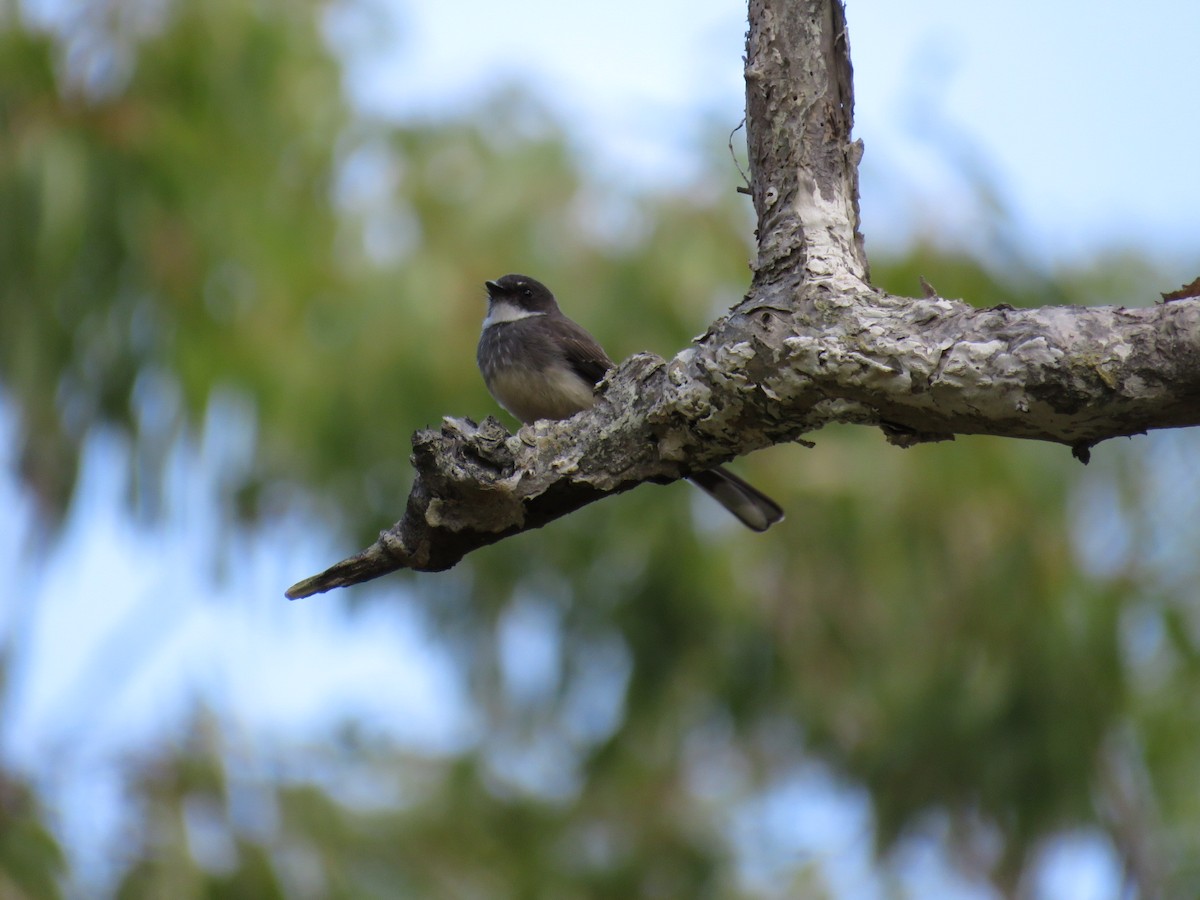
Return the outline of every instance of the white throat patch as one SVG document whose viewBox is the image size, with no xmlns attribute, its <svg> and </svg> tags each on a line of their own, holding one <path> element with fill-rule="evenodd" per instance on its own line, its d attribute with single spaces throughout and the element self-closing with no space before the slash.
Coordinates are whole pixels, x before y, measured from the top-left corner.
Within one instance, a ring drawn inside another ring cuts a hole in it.
<svg viewBox="0 0 1200 900">
<path fill-rule="evenodd" d="M 492 305 L 483 323 L 483 329 L 485 330 L 493 325 L 521 320 L 527 318 L 546 315 L 545 312 L 532 311 L 524 309 L 510 302 L 501 301 Z"/>
</svg>

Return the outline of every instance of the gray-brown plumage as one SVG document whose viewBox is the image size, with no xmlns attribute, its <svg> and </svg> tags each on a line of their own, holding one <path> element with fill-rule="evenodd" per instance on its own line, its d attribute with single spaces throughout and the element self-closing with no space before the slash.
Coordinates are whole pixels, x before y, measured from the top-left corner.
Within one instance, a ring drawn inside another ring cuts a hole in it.
<svg viewBox="0 0 1200 900">
<path fill-rule="evenodd" d="M 562 313 L 553 294 L 543 284 L 527 276 L 511 274 L 487 283 L 489 305 L 477 351 L 477 362 L 489 391 L 501 406 L 523 422 L 566 418 L 594 405 L 594 387 L 614 364 L 597 341 L 585 330 Z M 693 475 L 690 480 L 713 497 L 749 528 L 761 532 L 783 518 L 783 511 L 774 501 L 724 468 L 716 468 Z"/>
</svg>

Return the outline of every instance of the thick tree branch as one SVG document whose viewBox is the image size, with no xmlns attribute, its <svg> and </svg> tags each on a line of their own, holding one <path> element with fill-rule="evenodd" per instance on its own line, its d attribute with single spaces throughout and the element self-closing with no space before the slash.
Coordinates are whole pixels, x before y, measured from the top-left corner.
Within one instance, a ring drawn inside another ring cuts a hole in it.
<svg viewBox="0 0 1200 900">
<path fill-rule="evenodd" d="M 797 281 L 805 277 L 847 277 L 865 284 L 868 270 L 858 227 L 858 163 L 862 153 L 862 142 L 852 142 L 853 90 L 848 37 L 842 4 L 833 0 L 751 0 L 745 74 L 747 89 L 747 133 L 753 198 L 758 221 L 758 256 L 755 266 L 755 285 L 771 281 Z"/>
<path fill-rule="evenodd" d="M 567 422 L 539 422 L 510 437 L 496 421 L 445 420 L 440 431 L 421 431 L 413 438 L 415 479 L 404 517 L 362 553 L 288 589 L 292 599 L 364 581 L 397 569 L 444 571 L 474 549 L 550 521 L 603 497 L 649 481 L 670 481 L 765 446 L 796 439 L 831 422 L 878 424 L 897 445 L 979 434 L 1063 442 L 1086 462 L 1088 448 L 1106 438 L 1200 423 L 1200 300 L 1189 299 L 1143 308 L 982 309 L 934 295 L 912 300 L 871 289 L 858 226 L 857 164 L 862 148 L 851 142 L 852 84 L 843 10 L 838 0 L 751 0 L 746 74 L 752 194 L 759 219 L 759 250 L 751 293 L 693 345 L 668 362 L 648 354 L 635 355 L 609 374 L 594 408 Z"/>
<path fill-rule="evenodd" d="M 795 289 L 767 288 L 669 363 L 647 353 L 635 356 L 614 370 L 595 407 L 567 422 L 540 421 L 511 436 L 491 417 L 478 427 L 466 420 L 446 420 L 441 430 L 417 433 L 412 460 L 417 475 L 404 517 L 370 549 L 289 590 L 296 597 L 360 582 L 403 567 L 432 572 L 451 567 L 469 552 L 520 531 L 538 527 L 593 501 L 646 481 L 669 481 L 770 444 L 793 440 L 832 421 L 882 425 L 896 444 L 975 434 L 1046 440 L 1070 445 L 1080 453 L 1103 439 L 1156 429 L 1200 424 L 1200 301 L 1192 300 L 1138 309 L 1109 308 L 979 309 L 943 298 L 907 299 L 870 291 L 839 297 L 820 282 Z"/>
</svg>

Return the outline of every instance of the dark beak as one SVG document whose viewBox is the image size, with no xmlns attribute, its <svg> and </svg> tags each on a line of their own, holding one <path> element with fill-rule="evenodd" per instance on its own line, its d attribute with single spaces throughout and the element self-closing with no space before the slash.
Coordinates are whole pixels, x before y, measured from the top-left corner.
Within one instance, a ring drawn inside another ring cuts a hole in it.
<svg viewBox="0 0 1200 900">
<path fill-rule="evenodd" d="M 500 286 L 496 282 L 488 280 L 490 281 L 485 281 L 485 286 L 490 296 L 501 291 Z"/>
</svg>

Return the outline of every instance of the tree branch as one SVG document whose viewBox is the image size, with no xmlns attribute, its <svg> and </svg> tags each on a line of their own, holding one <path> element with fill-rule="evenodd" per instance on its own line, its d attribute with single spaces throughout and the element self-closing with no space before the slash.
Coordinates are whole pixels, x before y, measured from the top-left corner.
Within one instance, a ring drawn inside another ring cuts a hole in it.
<svg viewBox="0 0 1200 900">
<path fill-rule="evenodd" d="M 751 0 L 745 75 L 747 90 L 747 132 L 752 192 L 758 223 L 758 256 L 755 266 L 755 282 L 842 276 L 867 283 L 867 264 L 858 227 L 858 165 L 862 152 L 861 142 L 852 142 L 853 108 L 852 71 L 843 5 L 835 0 Z"/>
<path fill-rule="evenodd" d="M 750 294 L 672 361 L 641 353 L 618 366 L 601 386 L 596 406 L 566 422 L 539 421 L 510 437 L 498 422 L 445 419 L 441 429 L 414 435 L 415 479 L 404 516 L 370 548 L 289 589 L 291 599 L 365 581 L 398 569 L 444 571 L 474 549 L 547 523 L 596 500 L 647 481 L 668 482 L 771 444 L 792 441 L 831 422 L 876 424 L 899 446 L 971 433 L 1053 441 L 1070 446 L 1085 463 L 1089 448 L 1102 439 L 1200 423 L 1200 300 L 1186 299 L 1144 308 L 979 308 L 933 295 L 916 299 L 893 296 L 870 288 L 858 221 L 857 166 L 862 146 L 850 140 L 853 100 L 843 8 L 838 0 L 751 0 L 747 60 L 747 126 L 759 247 Z"/>
</svg>

